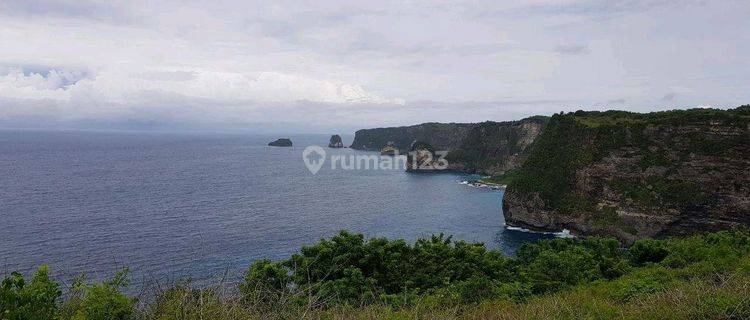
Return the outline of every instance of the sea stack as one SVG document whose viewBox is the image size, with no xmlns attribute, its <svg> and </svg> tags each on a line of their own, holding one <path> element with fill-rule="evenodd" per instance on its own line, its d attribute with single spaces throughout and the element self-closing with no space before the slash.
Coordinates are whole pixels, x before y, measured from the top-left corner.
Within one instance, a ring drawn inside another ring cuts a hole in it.
<svg viewBox="0 0 750 320">
<path fill-rule="evenodd" d="M 293 145 L 291 140 L 287 138 L 280 138 L 272 142 L 268 143 L 268 146 L 281 147 L 292 147 L 292 145 Z"/>
<path fill-rule="evenodd" d="M 328 146 L 330 148 L 343 148 L 344 145 L 343 144 L 341 136 L 336 134 L 331 136 Z"/>
</svg>

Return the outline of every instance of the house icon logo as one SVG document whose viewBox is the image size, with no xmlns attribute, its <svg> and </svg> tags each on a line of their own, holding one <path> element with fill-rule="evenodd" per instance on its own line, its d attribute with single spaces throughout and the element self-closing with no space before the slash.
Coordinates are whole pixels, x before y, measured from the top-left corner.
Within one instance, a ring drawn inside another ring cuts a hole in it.
<svg viewBox="0 0 750 320">
<path fill-rule="evenodd" d="M 314 175 L 320 170 L 325 162 L 326 152 L 322 147 L 316 145 L 305 147 L 302 155 L 305 165 L 310 172 Z"/>
</svg>

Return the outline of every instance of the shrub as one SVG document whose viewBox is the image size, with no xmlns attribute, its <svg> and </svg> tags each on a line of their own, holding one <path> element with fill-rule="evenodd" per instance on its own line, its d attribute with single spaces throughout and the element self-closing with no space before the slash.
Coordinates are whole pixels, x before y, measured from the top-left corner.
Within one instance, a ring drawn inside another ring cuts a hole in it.
<svg viewBox="0 0 750 320">
<path fill-rule="evenodd" d="M 17 320 L 44 320 L 54 318 L 57 310 L 57 299 L 62 295 L 58 284 L 50 279 L 47 265 L 42 265 L 35 273 L 30 283 L 26 283 L 23 276 L 19 273 L 15 272 L 3 280 L 0 289 L 0 319 Z"/>
<path fill-rule="evenodd" d="M 63 305 L 62 319 L 85 320 L 126 320 L 134 318 L 134 311 L 135 300 L 126 296 L 121 290 L 127 287 L 128 283 L 127 276 L 130 270 L 124 269 L 116 274 L 112 279 L 101 283 L 87 284 L 83 283 L 83 278 L 78 278 L 73 285 L 72 297 Z"/>
<path fill-rule="evenodd" d="M 670 253 L 665 246 L 663 241 L 648 239 L 639 239 L 628 249 L 629 257 L 632 264 L 637 266 L 641 266 L 647 263 L 659 263 Z"/>
</svg>

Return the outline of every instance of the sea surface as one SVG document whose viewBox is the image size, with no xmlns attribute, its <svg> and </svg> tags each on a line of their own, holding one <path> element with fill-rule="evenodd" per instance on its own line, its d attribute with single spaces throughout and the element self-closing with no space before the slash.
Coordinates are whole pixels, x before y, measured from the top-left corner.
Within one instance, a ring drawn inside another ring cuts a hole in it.
<svg viewBox="0 0 750 320">
<path fill-rule="evenodd" d="M 342 229 L 363 233 L 368 237 L 382 236 L 410 240 L 441 233 L 460 239 L 485 243 L 488 247 L 511 254 L 524 242 L 550 236 L 503 229 L 502 191 L 474 188 L 460 182 L 477 177 L 458 174 L 412 174 L 399 170 L 333 170 L 327 162 L 315 176 L 306 167 L 301 155 L 306 145 L 327 145 L 329 135 L 291 136 L 295 148 L 266 147 L 267 143 L 279 137 L 262 135 L 68 131 L 53 132 L 0 130 L 0 275 L 16 270 L 29 273 L 41 264 L 48 264 L 57 275 L 63 277 L 84 273 L 93 278 L 107 277 L 123 267 L 130 267 L 134 279 L 150 278 L 168 282 L 190 277 L 198 280 L 225 274 L 236 277 L 255 259 L 281 259 L 322 238 L 333 236 Z M 328 156 L 374 155 L 363 151 L 324 148 Z M 344 143 L 351 143 L 351 136 L 344 136 Z"/>
</svg>

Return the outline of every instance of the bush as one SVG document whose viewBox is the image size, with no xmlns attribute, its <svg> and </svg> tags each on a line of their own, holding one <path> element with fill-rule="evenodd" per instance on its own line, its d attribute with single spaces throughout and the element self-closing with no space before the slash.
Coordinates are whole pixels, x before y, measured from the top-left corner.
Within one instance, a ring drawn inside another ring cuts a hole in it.
<svg viewBox="0 0 750 320">
<path fill-rule="evenodd" d="M 421 239 L 410 245 L 404 241 L 379 238 L 367 240 L 361 235 L 344 232 L 304 248 L 289 259 L 277 262 L 262 260 L 253 263 L 246 271 L 243 282 L 236 288 L 219 287 L 194 289 L 184 283 L 155 294 L 153 301 L 140 308 L 122 292 L 127 285 L 127 270 L 118 273 L 113 279 L 101 283 L 87 284 L 79 277 L 61 303 L 59 286 L 50 278 L 46 267 L 42 265 L 28 284 L 18 272 L 4 278 L 0 289 L 0 319 L 160 319 L 241 319 L 264 318 L 351 318 L 351 313 L 365 312 L 363 318 L 371 318 L 384 312 L 395 317 L 415 318 L 417 314 L 432 317 L 444 318 L 485 306 L 490 301 L 510 312 L 527 312 L 515 318 L 525 318 L 530 315 L 550 314 L 544 308 L 561 311 L 568 317 L 601 313 L 603 318 L 623 318 L 630 314 L 671 315 L 654 310 L 626 309 L 648 304 L 654 296 L 662 300 L 654 308 L 668 306 L 669 299 L 677 299 L 689 312 L 679 314 L 693 317 L 731 315 L 734 309 L 742 315 L 748 314 L 750 304 L 731 295 L 746 292 L 750 270 L 750 231 L 738 230 L 664 240 L 638 240 L 630 249 L 622 248 L 613 238 L 554 239 L 525 244 L 518 251 L 516 257 L 507 257 L 496 251 L 488 251 L 482 244 L 457 241 L 442 235 Z M 705 305 L 687 305 L 680 295 L 663 295 L 673 288 L 695 278 L 713 286 L 710 290 L 726 295 L 713 297 L 697 291 L 692 299 L 708 299 Z M 739 277 L 744 283 L 738 283 L 731 277 Z M 543 309 L 529 311 L 526 306 Z"/>
<path fill-rule="evenodd" d="M 50 279 L 47 265 L 42 265 L 35 273 L 30 283 L 26 283 L 23 276 L 19 273 L 15 272 L 3 280 L 0 289 L 0 319 L 19 320 L 44 320 L 54 318 L 57 310 L 57 299 L 62 295 L 58 284 Z"/>
<path fill-rule="evenodd" d="M 260 293 L 267 294 L 271 293 L 282 294 L 287 291 L 290 279 L 288 272 L 282 265 L 264 259 L 256 261 L 245 271 L 244 281 L 240 286 L 240 291 L 249 299 L 256 299 Z"/>
<path fill-rule="evenodd" d="M 100 283 L 86 284 L 83 282 L 83 278 L 78 278 L 73 285 L 72 296 L 63 306 L 62 319 L 85 320 L 124 320 L 133 319 L 135 314 L 134 306 L 136 301 L 126 296 L 121 290 L 127 287 L 128 283 L 127 276 L 130 270 L 124 269 L 116 274 L 111 280 Z"/>
<path fill-rule="evenodd" d="M 665 246 L 663 241 L 648 239 L 639 239 L 633 244 L 629 250 L 629 257 L 632 264 L 636 266 L 642 266 L 648 263 L 658 263 L 665 259 L 669 253 L 669 252 Z"/>
</svg>

